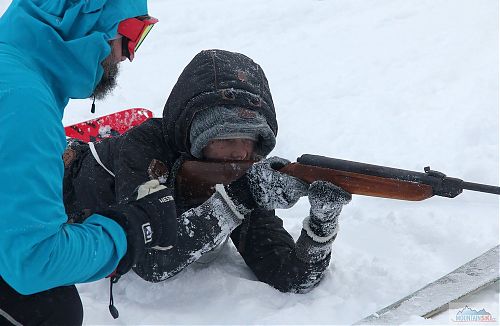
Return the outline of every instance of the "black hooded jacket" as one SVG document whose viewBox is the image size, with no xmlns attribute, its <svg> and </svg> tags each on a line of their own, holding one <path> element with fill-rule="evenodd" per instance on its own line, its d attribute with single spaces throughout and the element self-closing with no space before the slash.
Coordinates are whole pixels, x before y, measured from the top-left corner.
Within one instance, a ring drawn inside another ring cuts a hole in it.
<svg viewBox="0 0 500 326">
<path fill-rule="evenodd" d="M 268 82 L 260 66 L 244 55 L 220 50 L 207 50 L 199 53 L 182 72 L 165 105 L 163 119 L 151 119 L 118 137 L 105 139 L 94 145 L 103 164 L 114 173 L 114 178 L 100 166 L 90 152 L 87 145 L 79 144 L 70 146 L 76 153 L 76 158 L 67 166 L 64 181 L 64 197 L 68 215 L 78 214 L 85 209 L 96 211 L 111 204 L 129 201 L 136 187 L 162 173 L 168 183 L 172 184 L 176 168 L 182 158 L 192 158 L 189 152 L 189 135 L 191 122 L 197 111 L 213 106 L 241 107 L 257 111 L 265 117 L 272 131 L 277 134 L 276 116 Z M 321 278 L 330 261 L 330 255 L 316 262 L 310 262 L 297 258 L 294 240 L 283 227 L 282 220 L 272 211 L 257 209 L 238 227 L 231 233 L 231 239 L 245 261 L 259 280 L 265 282 L 282 291 L 303 292 L 317 284 Z M 174 275 L 187 266 L 185 262 L 189 255 L 189 242 L 194 240 L 178 230 L 178 243 L 185 241 L 185 245 L 166 252 L 149 249 L 142 260 L 134 267 L 134 271 L 144 279 L 154 282 L 162 281 Z M 189 209 L 181 196 L 177 195 L 175 199 L 179 214 Z M 155 163 L 162 162 L 168 173 L 155 172 Z"/>
</svg>

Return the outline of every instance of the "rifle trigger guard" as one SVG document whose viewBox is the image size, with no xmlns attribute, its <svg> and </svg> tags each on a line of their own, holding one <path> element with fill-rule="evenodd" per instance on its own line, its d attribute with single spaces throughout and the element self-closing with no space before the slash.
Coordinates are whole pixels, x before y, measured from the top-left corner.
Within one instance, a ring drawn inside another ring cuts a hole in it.
<svg viewBox="0 0 500 326">
<path fill-rule="evenodd" d="M 438 171 L 431 170 L 429 165 L 428 167 L 424 167 L 424 171 L 427 175 L 435 177 L 442 179 L 443 179 L 447 176 L 443 173 Z"/>
</svg>

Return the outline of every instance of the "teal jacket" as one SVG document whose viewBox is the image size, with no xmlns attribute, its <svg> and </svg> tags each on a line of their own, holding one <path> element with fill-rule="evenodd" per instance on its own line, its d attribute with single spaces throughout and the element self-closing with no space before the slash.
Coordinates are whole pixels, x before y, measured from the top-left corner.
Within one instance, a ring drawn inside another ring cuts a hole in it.
<svg viewBox="0 0 500 326">
<path fill-rule="evenodd" d="M 147 0 L 14 0 L 0 20 L 0 276 L 20 294 L 32 294 L 59 286 L 92 281 L 105 277 L 113 271 L 125 253 L 127 245 L 125 232 L 116 222 L 100 215 L 93 215 L 81 224 L 68 224 L 62 197 L 63 164 L 62 155 L 66 145 L 64 130 L 61 122 L 64 109 L 70 98 L 86 98 L 91 95 L 103 72 L 100 64 L 110 53 L 109 40 L 116 36 L 119 22 L 127 18 L 147 14 Z"/>
</svg>

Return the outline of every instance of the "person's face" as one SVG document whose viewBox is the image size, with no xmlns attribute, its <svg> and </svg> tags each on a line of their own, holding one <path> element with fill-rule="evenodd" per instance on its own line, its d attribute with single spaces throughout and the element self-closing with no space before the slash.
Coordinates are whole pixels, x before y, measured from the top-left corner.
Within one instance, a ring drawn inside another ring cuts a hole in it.
<svg viewBox="0 0 500 326">
<path fill-rule="evenodd" d="M 111 48 L 111 52 L 105 60 L 101 63 L 104 71 L 101 79 L 95 89 L 92 95 L 98 99 L 102 99 L 112 91 L 116 87 L 117 83 L 117 79 L 119 72 L 119 63 L 127 59 L 122 53 L 122 38 L 120 38 L 109 41 Z"/>
<path fill-rule="evenodd" d="M 203 155 L 204 159 L 212 161 L 226 161 L 253 160 L 255 159 L 255 155 L 254 151 L 255 147 L 255 141 L 248 139 L 217 139 L 209 142 L 209 143 L 203 150 Z"/>
</svg>

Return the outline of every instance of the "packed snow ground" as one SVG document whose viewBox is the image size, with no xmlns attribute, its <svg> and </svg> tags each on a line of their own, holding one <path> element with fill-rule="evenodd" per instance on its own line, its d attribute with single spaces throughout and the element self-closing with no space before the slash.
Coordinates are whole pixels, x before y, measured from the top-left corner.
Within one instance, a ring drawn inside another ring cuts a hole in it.
<svg viewBox="0 0 500 326">
<path fill-rule="evenodd" d="M 292 160 L 304 153 L 308 153 L 420 171 L 426 166 L 468 181 L 499 185 L 498 38 L 498 0 L 328 0 L 206 0 L 149 0 L 150 14 L 160 19 L 132 63 L 123 63 L 119 87 L 106 101 L 97 103 L 97 114 L 91 115 L 89 100 L 75 100 L 67 107 L 64 125 L 131 107 L 149 107 L 160 117 L 164 103 L 182 68 L 202 49 L 219 48 L 244 53 L 261 64 L 268 77 L 275 102 L 280 127 L 276 149 L 272 153 Z M 226 248 L 221 256 L 209 266 L 194 266 L 171 280 L 158 284 L 147 283 L 130 272 L 114 287 L 115 301 L 121 317 L 114 321 L 108 312 L 109 284 L 107 280 L 78 286 L 85 308 L 84 324 L 350 324 L 378 310 L 440 277 L 499 243 L 499 199 L 494 195 L 465 192 L 455 199 L 433 198 L 423 202 L 407 202 L 356 196 L 341 215 L 341 229 L 334 245 L 333 261 L 323 282 L 310 293 L 303 295 L 281 293 L 257 281 L 233 247 Z M 308 202 L 304 198 L 293 209 L 278 212 L 293 237 L 298 237 L 303 219 L 308 213 Z M 498 288 L 487 291 L 485 301 L 498 300 Z M 409 323 L 432 323 L 416 316 Z M 0 13 L 10 1 L 0 0 Z"/>
</svg>

